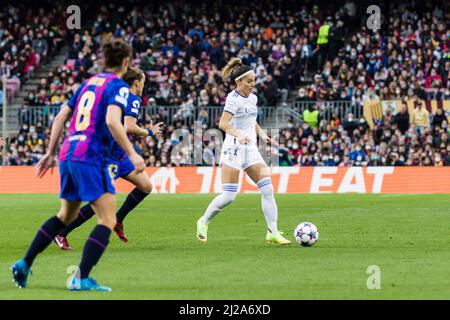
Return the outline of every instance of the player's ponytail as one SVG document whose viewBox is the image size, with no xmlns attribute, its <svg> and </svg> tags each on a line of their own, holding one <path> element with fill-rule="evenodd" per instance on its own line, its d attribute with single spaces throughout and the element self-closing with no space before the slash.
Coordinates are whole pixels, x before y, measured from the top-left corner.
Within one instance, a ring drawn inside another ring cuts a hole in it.
<svg viewBox="0 0 450 320">
<path fill-rule="evenodd" d="M 240 58 L 235 57 L 228 61 L 228 62 L 222 70 L 222 74 L 224 78 L 227 78 L 232 75 L 237 68 L 243 65 L 243 64 Z"/>
<path fill-rule="evenodd" d="M 241 59 L 236 57 L 231 59 L 230 59 L 226 65 L 222 69 L 222 75 L 224 79 L 230 77 L 233 82 L 237 80 L 238 80 L 244 76 L 249 72 L 252 71 L 252 68 L 248 66 L 243 64 Z"/>
</svg>

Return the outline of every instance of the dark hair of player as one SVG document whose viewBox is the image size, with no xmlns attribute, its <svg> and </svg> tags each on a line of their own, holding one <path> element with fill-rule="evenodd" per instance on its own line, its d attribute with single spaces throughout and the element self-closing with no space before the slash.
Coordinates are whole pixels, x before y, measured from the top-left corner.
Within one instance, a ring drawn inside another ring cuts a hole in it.
<svg viewBox="0 0 450 320">
<path fill-rule="evenodd" d="M 129 44 L 125 42 L 122 38 L 118 38 L 110 37 L 105 42 L 102 47 L 104 56 L 104 64 L 106 69 L 113 68 L 121 68 L 124 58 L 131 57 L 131 48 Z"/>
</svg>

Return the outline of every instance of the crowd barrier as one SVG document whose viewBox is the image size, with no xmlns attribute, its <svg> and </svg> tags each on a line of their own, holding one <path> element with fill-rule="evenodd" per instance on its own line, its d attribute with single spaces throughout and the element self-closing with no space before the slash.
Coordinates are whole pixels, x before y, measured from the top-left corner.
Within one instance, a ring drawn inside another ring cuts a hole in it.
<svg viewBox="0 0 450 320">
<path fill-rule="evenodd" d="M 336 116 L 343 121 L 347 118 L 349 113 L 353 114 L 355 119 L 360 119 L 363 115 L 363 108 L 362 104 L 358 102 L 346 101 L 294 101 L 291 108 L 302 115 L 304 111 L 310 107 L 311 105 L 318 109 L 322 118 L 326 121 L 329 122 Z"/>
<path fill-rule="evenodd" d="M 415 194 L 450 193 L 450 167 L 352 167 L 348 168 L 328 167 L 272 167 L 271 172 L 275 193 L 396 193 Z M 222 191 L 219 167 L 149 167 L 145 169 L 149 175 L 154 186 L 153 193 L 217 193 Z M 59 192 L 59 176 L 56 167 L 52 175 L 49 171 L 42 180 L 34 176 L 34 167 L 21 167 L 5 166 L 0 168 L 0 194 L 17 193 L 51 193 L 55 194 Z M 239 191 L 245 193 L 254 193 L 259 192 L 256 186 L 247 175 L 240 175 Z M 130 192 L 133 188 L 132 184 L 120 179 L 116 183 L 116 188 L 119 193 Z"/>
<path fill-rule="evenodd" d="M 178 119 L 182 120 L 187 125 L 192 125 L 195 121 L 199 121 L 205 124 L 209 127 L 216 127 L 223 111 L 223 106 L 204 106 L 198 107 L 184 105 L 180 106 L 148 106 L 141 109 L 141 115 L 143 119 L 148 115 L 153 116 L 160 115 L 164 123 L 172 123 L 173 120 Z M 13 131 L 18 131 L 24 123 L 31 125 L 36 125 L 40 122 L 42 126 L 47 127 L 51 125 L 54 118 L 60 111 L 61 106 L 50 106 L 18 106 L 10 107 L 7 114 L 8 122 L 8 130 Z M 269 120 L 277 119 L 277 107 L 271 106 L 262 106 L 258 108 L 258 120 L 259 124 L 264 125 Z M 2 108 L 0 108 L 0 121 L 2 116 Z M 0 127 L 1 129 L 1 120 Z"/>
</svg>

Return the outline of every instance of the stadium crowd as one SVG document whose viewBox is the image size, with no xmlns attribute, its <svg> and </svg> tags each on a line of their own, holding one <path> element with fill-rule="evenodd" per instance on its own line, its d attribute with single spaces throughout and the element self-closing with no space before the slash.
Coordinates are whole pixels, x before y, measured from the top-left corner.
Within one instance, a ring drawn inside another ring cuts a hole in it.
<svg viewBox="0 0 450 320">
<path fill-rule="evenodd" d="M 344 43 L 340 43 L 338 47 L 332 43 L 325 45 L 322 54 L 324 63 L 321 67 L 321 71 L 314 76 L 313 83 L 298 90 L 296 101 L 311 100 L 350 100 L 354 102 L 360 102 L 369 97 L 384 100 L 398 99 L 417 96 L 425 100 L 437 99 L 441 100 L 450 99 L 450 30 L 448 26 L 449 16 L 448 3 L 433 7 L 429 1 L 420 2 L 390 2 L 388 8 L 381 7 L 381 30 L 375 32 L 368 29 L 364 23 Z M 333 34 L 342 34 L 342 23 L 338 18 L 343 12 L 337 12 L 334 16 L 335 20 L 327 20 L 326 23 L 332 23 Z"/>
<path fill-rule="evenodd" d="M 102 54 L 99 50 L 103 38 L 107 33 L 123 37 L 133 45 L 133 63 L 146 72 L 147 78 L 142 105 L 155 108 L 164 105 L 179 106 L 181 111 L 206 106 L 222 106 L 232 84 L 221 79 L 219 70 L 230 57 L 239 56 L 245 63 L 254 67 L 257 76 L 255 91 L 260 106 L 273 106 L 287 103 L 290 90 L 299 91 L 294 101 L 329 100 L 351 101 L 359 104 L 367 98 L 391 99 L 412 98 L 450 100 L 450 36 L 448 4 L 441 2 L 439 6 L 432 6 L 430 1 L 413 3 L 388 2 L 382 9 L 382 28 L 377 33 L 367 29 L 362 20 L 361 9 L 353 0 L 347 0 L 344 5 L 335 7 L 321 3 L 267 2 L 267 6 L 233 3 L 216 3 L 197 6 L 175 2 L 142 5 L 118 4 L 101 5 L 91 27 L 64 39 L 70 45 L 67 62 L 41 79 L 38 90 L 30 92 L 24 103 L 24 111 L 28 106 L 41 105 L 58 106 L 68 99 L 84 79 L 100 70 Z M 447 147 L 447 122 L 441 114 L 426 115 L 429 125 L 418 125 L 413 121 L 399 125 L 400 113 L 395 116 L 388 115 L 371 131 L 363 119 L 335 119 L 316 128 L 305 124 L 301 128 L 290 127 L 281 131 L 280 165 L 445 165 L 450 162 Z M 42 153 L 50 130 L 45 122 L 30 122 L 25 120 L 19 136 L 11 141 L 9 165 L 35 164 Z M 171 133 L 178 128 L 194 130 L 178 118 L 166 125 L 163 138 L 157 141 L 152 138 L 136 140 L 136 145 L 149 165 L 161 166 L 188 164 L 189 150 L 182 149 L 183 155 L 170 158 L 174 143 L 171 139 Z M 47 40 L 47 46 L 56 49 L 63 42 L 62 32 L 48 27 L 53 22 L 51 13 L 41 33 L 49 35 L 52 29 L 54 38 Z M 330 24 L 326 44 L 318 40 L 321 27 Z M 215 146 L 213 142 L 205 142 L 205 158 L 210 158 Z M 0 19 L 0 40 L 5 39 L 1 30 L 11 33 L 11 28 L 5 28 Z M 34 38 L 35 28 L 33 33 L 17 24 L 11 23 L 17 29 L 23 29 Z M 24 20 L 38 23 L 43 17 L 40 13 L 37 18 Z M 152 120 L 165 119 L 162 112 Z M 227 10 L 238 5 L 242 10 Z M 14 16 L 21 15 L 6 8 Z M 149 125 L 150 117 L 143 121 Z M 17 48 L 25 50 L 26 44 Z M 309 84 L 308 75 L 313 75 Z"/>
<path fill-rule="evenodd" d="M 355 119 L 351 113 L 342 122 L 336 118 L 329 122 L 323 120 L 319 128 L 305 123 L 299 128 L 292 127 L 282 130 L 280 140 L 280 165 L 320 166 L 450 166 L 450 146 L 448 142 L 450 131 L 448 127 L 448 120 L 442 108 L 438 108 L 435 113 L 429 113 L 420 101 L 417 102 L 418 106 L 410 116 L 406 101 L 402 101 L 402 110 L 394 116 L 389 112 L 379 121 L 375 121 L 374 127 L 370 128 L 364 118 Z"/>
<path fill-rule="evenodd" d="M 260 105 L 274 106 L 280 103 L 286 104 L 289 91 L 298 86 L 312 58 L 312 54 L 321 22 L 317 14 L 318 7 L 308 11 L 306 7 L 300 7 L 298 12 L 288 8 L 278 9 L 270 1 L 266 1 L 267 6 L 254 6 L 239 4 L 239 14 L 224 14 L 236 7 L 236 3 L 210 4 L 203 3 L 199 8 L 194 4 L 169 3 L 156 5 L 146 3 L 142 5 L 116 4 L 101 5 L 92 27 L 87 28 L 70 39 L 67 64 L 49 74 L 49 79 L 42 79 L 42 85 L 37 92 L 30 92 L 29 106 L 46 102 L 54 105 L 60 103 L 60 93 L 56 93 L 56 89 L 50 87 L 54 80 L 61 84 L 62 93 L 69 95 L 83 79 L 100 70 L 102 54 L 98 51 L 104 35 L 123 36 L 134 48 L 134 63 L 147 73 L 147 84 L 144 96 L 144 105 L 149 102 L 150 97 L 159 105 L 172 105 L 177 106 L 191 104 L 195 107 L 204 105 L 217 106 L 223 105 L 231 84 L 222 80 L 219 70 L 232 56 L 240 56 L 244 63 L 253 66 L 257 74 L 257 86 L 254 93 L 258 95 Z"/>
<path fill-rule="evenodd" d="M 69 51 L 67 64 L 49 73 L 47 79 L 43 78 L 37 91 L 31 92 L 25 102 L 29 105 L 59 105 L 70 96 L 82 80 L 100 70 L 101 60 L 100 44 L 105 34 L 121 35 L 134 46 L 134 63 L 147 73 L 147 83 L 144 95 L 144 104 L 153 102 L 158 105 L 190 106 L 194 107 L 223 105 L 231 84 L 222 81 L 219 70 L 230 57 L 239 56 L 247 64 L 254 67 L 257 77 L 255 93 L 261 106 L 274 106 L 287 103 L 289 91 L 296 89 L 311 74 L 313 82 L 300 87 L 295 101 L 316 100 L 334 100 L 360 102 L 369 97 L 378 97 L 383 100 L 398 99 L 405 96 L 444 100 L 450 98 L 450 32 L 446 25 L 443 7 L 435 6 L 433 10 L 419 7 L 412 9 L 408 3 L 390 4 L 390 8 L 383 8 L 382 29 L 377 32 L 369 31 L 363 22 L 346 37 L 357 19 L 355 2 L 347 1 L 344 6 L 323 10 L 317 5 L 277 8 L 272 4 L 272 11 L 265 6 L 242 6 L 239 15 L 224 15 L 233 4 L 202 6 L 195 11 L 191 6 L 174 3 L 136 7 L 112 4 L 101 6 L 93 26 L 69 38 Z M 319 44 L 319 31 L 323 25 L 331 25 L 326 44 Z M 18 66 L 14 71 L 20 74 L 34 68 L 33 60 L 23 65 L 15 61 Z M 28 44 L 38 46 L 40 34 L 33 41 L 33 30 L 29 30 Z M 61 36 L 45 42 L 44 49 L 54 43 L 61 44 Z M 27 51 L 27 42 L 21 41 L 19 49 Z M 41 33 L 48 34 L 48 28 Z M 10 51 L 16 50 L 12 44 Z"/>
<path fill-rule="evenodd" d="M 24 6 L 12 5 L 2 5 L 0 8 L 0 77 L 5 75 L 9 78 L 17 79 L 22 83 L 30 78 L 39 65 L 47 63 L 50 57 L 54 56 L 64 44 L 64 38 L 66 30 L 64 17 L 59 12 L 64 9 L 60 6 L 56 6 L 51 10 L 45 10 L 41 8 L 33 10 Z M 0 107 L 3 103 L 3 99 L 0 99 Z"/>
<path fill-rule="evenodd" d="M 355 119 L 351 113 L 341 122 L 337 117 L 329 122 L 322 120 L 317 127 L 305 122 L 300 127 L 290 126 L 280 131 L 279 166 L 445 166 L 450 165 L 450 146 L 448 142 L 450 133 L 447 117 L 441 107 L 434 113 L 429 113 L 419 100 L 417 109 L 410 116 L 405 102 L 401 111 L 394 116 L 389 113 L 371 129 L 363 118 Z M 179 120 L 172 124 L 167 124 L 164 129 L 164 135 L 158 139 L 151 137 L 134 139 L 135 147 L 144 158 L 149 166 L 179 166 L 193 164 L 193 128 Z M 8 165 L 33 165 L 39 160 L 49 139 L 50 129 L 39 122 L 35 125 L 23 124 L 18 137 L 11 146 Z M 202 145 L 203 165 L 212 165 L 216 156 L 216 140 L 205 138 Z M 174 148 L 179 142 L 179 135 L 172 134 L 178 129 L 183 129 L 190 133 L 189 140 L 190 144 L 184 144 L 174 153 Z M 158 114 L 152 121 L 163 120 Z"/>
</svg>

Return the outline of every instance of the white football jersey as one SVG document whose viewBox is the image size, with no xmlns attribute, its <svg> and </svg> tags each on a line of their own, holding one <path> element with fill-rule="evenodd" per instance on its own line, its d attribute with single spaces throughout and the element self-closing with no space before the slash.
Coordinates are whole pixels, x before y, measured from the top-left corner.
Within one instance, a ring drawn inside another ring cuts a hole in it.
<svg viewBox="0 0 450 320">
<path fill-rule="evenodd" d="M 233 117 L 230 123 L 234 128 L 242 132 L 250 138 L 252 144 L 256 144 L 256 123 L 258 114 L 257 103 L 257 96 L 252 93 L 247 97 L 242 96 L 235 90 L 234 90 L 228 94 L 223 111 L 231 113 Z M 231 135 L 227 134 L 225 140 L 235 139 L 235 137 Z"/>
</svg>

